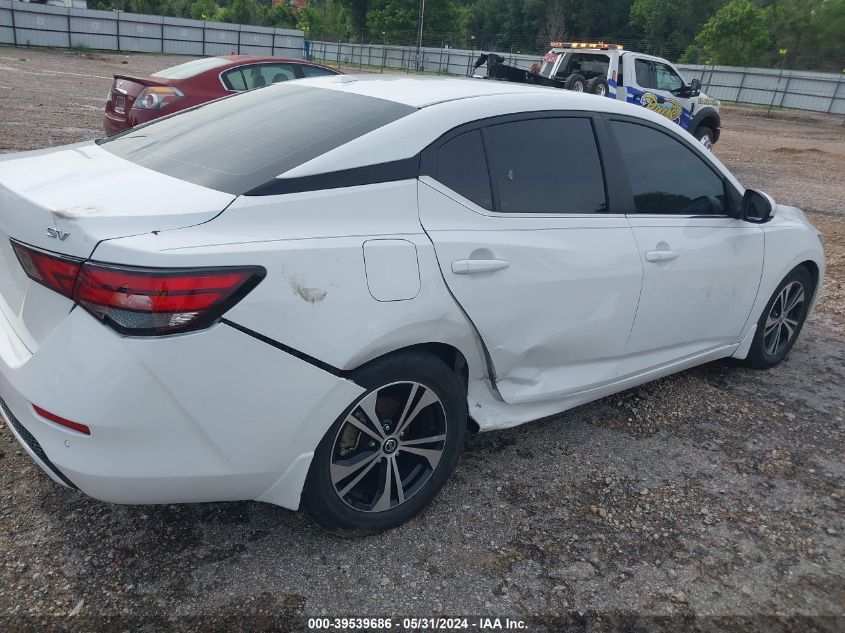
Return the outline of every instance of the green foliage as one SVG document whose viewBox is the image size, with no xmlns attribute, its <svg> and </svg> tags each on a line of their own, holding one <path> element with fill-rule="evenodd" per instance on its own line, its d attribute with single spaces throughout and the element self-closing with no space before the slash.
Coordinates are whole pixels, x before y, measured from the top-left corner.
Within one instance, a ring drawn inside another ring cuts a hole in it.
<svg viewBox="0 0 845 633">
<path fill-rule="evenodd" d="M 190 9 L 190 17 L 194 19 L 203 20 L 212 20 L 217 11 L 217 6 L 215 0 L 198 0 L 193 2 Z"/>
<path fill-rule="evenodd" d="M 349 42 L 354 31 L 351 11 L 348 5 L 338 0 L 323 0 L 320 6 L 309 2 L 299 12 L 297 27 L 305 32 L 307 37 L 314 39 L 324 38 L 334 41 L 340 41 Z"/>
<path fill-rule="evenodd" d="M 769 8 L 759 8 L 753 5 L 751 0 L 730 0 L 727 4 L 715 13 L 706 23 L 697 38 L 704 51 L 707 63 L 744 66 L 765 65 L 770 56 L 772 41 L 769 24 L 771 12 Z"/>
<path fill-rule="evenodd" d="M 845 66 L 845 0 L 426 0 L 423 45 L 460 47 L 539 54 L 546 50 L 553 39 L 619 42 L 632 49 L 667 57 L 673 61 L 740 65 L 759 64 L 776 66 L 785 61 L 787 67 L 842 71 Z M 406 46 L 417 39 L 420 0 L 311 0 L 298 11 L 286 4 L 272 5 L 272 0 L 88 0 L 91 8 L 126 11 L 306 30 L 309 38 L 374 43 L 386 42 Z M 788 49 L 786 58 L 778 54 L 778 49 Z"/>
<path fill-rule="evenodd" d="M 639 46 L 644 50 L 657 55 L 674 58 L 690 44 L 702 26 L 722 4 L 724 0 L 634 0 L 630 10 L 630 24 L 641 32 L 642 36 Z"/>
</svg>

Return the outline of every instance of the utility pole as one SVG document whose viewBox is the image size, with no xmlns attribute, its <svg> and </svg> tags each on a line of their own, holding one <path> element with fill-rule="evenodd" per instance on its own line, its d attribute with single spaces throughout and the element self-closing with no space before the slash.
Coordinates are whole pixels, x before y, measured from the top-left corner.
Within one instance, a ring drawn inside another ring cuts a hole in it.
<svg viewBox="0 0 845 633">
<path fill-rule="evenodd" d="M 420 55 L 422 43 L 424 20 L 425 0 L 420 0 L 420 5 L 419 16 L 418 20 L 419 26 L 417 46 L 416 55 L 416 63 L 417 71 L 419 71 L 420 65 Z"/>
</svg>

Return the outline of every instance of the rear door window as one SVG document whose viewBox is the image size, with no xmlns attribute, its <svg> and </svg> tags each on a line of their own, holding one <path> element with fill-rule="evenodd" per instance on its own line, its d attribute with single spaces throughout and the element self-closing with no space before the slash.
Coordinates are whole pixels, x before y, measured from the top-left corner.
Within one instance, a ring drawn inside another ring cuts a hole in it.
<svg viewBox="0 0 845 633">
<path fill-rule="evenodd" d="M 562 117 L 533 119 L 488 126 L 484 131 L 486 148 L 494 185 L 498 196 L 497 210 L 506 213 L 594 213 L 607 211 L 607 200 L 602 167 L 591 120 L 585 117 Z"/>
<path fill-rule="evenodd" d="M 303 86 L 291 81 L 271 90 L 255 90 L 208 103 L 98 141 L 105 150 L 144 167 L 190 182 L 224 192 L 240 195 L 316 157 L 416 111 L 413 107 L 391 101 L 338 91 Z"/>
<path fill-rule="evenodd" d="M 437 150 L 436 179 L 457 193 L 481 207 L 489 210 L 493 208 L 491 189 L 484 149 L 480 131 L 474 130 L 453 138 Z"/>
<path fill-rule="evenodd" d="M 238 92 L 247 90 L 247 86 L 245 76 L 241 68 L 235 68 L 222 74 L 221 78 L 227 90 L 238 91 Z"/>
</svg>

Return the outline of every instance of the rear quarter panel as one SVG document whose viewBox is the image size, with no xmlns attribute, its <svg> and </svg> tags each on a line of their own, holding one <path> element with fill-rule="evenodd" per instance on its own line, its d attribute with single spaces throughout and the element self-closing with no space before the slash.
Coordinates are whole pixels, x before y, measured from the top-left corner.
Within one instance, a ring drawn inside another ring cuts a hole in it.
<svg viewBox="0 0 845 633">
<path fill-rule="evenodd" d="M 420 226 L 417 210 L 417 180 L 412 180 L 348 188 L 274 196 L 238 198 L 218 219 L 185 231 L 170 231 L 103 242 L 96 250 L 94 259 L 131 264 L 161 266 L 260 265 L 268 269 L 267 277 L 224 317 L 338 368 L 351 369 L 398 348 L 425 342 L 447 343 L 461 350 L 473 371 L 483 376 L 486 367 L 473 330 L 445 287 L 431 242 Z M 381 301 L 372 296 L 365 267 L 364 242 L 385 237 L 404 240 L 415 245 L 420 272 L 420 291 L 409 300 Z"/>
</svg>

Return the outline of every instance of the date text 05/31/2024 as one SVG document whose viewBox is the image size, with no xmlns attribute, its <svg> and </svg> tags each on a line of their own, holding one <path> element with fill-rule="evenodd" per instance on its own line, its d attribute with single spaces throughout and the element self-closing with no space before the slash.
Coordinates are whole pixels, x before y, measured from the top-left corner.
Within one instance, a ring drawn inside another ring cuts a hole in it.
<svg viewBox="0 0 845 633">
<path fill-rule="evenodd" d="M 413 617 L 383 618 L 350 617 L 346 618 L 309 618 L 307 624 L 309 630 L 314 631 L 322 630 L 327 631 L 349 631 L 364 630 L 369 631 L 394 630 L 400 633 L 408 633 L 422 631 L 476 630 L 481 631 L 506 630 L 527 630 L 527 625 L 523 620 L 507 618 L 480 616 L 478 617 L 437 617 L 417 618 Z"/>
</svg>

